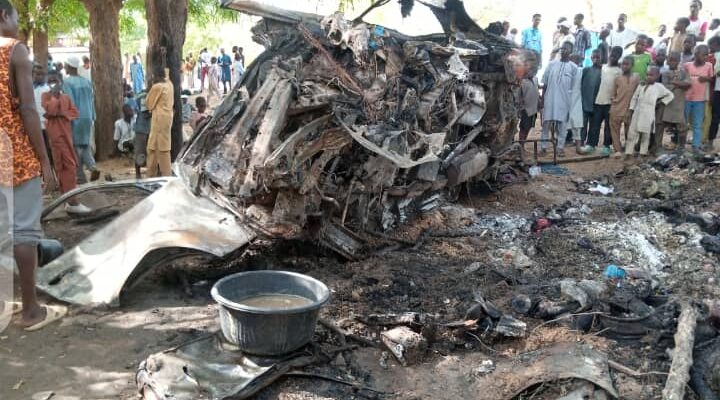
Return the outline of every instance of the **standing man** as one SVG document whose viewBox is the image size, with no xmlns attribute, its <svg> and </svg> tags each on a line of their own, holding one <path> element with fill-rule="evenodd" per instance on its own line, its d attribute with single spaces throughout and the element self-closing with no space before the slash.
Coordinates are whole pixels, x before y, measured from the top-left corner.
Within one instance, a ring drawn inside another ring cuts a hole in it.
<svg viewBox="0 0 720 400">
<path fill-rule="evenodd" d="M 201 84 L 200 93 L 204 92 L 205 86 L 205 81 L 209 70 L 210 64 L 210 55 L 207 48 L 203 48 L 200 53 L 199 57 L 200 69 L 200 82 Z"/>
<path fill-rule="evenodd" d="M 583 24 L 584 20 L 584 15 L 579 13 L 574 18 L 575 29 L 574 38 L 575 38 L 574 53 L 580 57 L 580 65 L 583 66 L 585 59 L 586 51 L 591 48 L 592 44 L 592 38 L 590 32 L 585 28 Z"/>
<path fill-rule="evenodd" d="M 531 27 L 522 31 L 521 46 L 526 49 L 531 50 L 537 53 L 540 66 L 542 63 L 542 35 L 539 29 L 539 26 L 541 22 L 541 14 L 534 14 Z"/>
<path fill-rule="evenodd" d="M 627 15 L 623 13 L 619 15 L 617 23 L 618 23 L 617 29 L 611 33 L 609 41 L 610 46 L 613 47 L 618 46 L 622 47 L 624 51 L 630 44 L 634 42 L 637 36 L 637 33 L 630 29 L 626 27 L 627 19 Z"/>
<path fill-rule="evenodd" d="M 133 61 L 130 65 L 130 74 L 132 82 L 133 88 L 133 93 L 138 94 L 145 89 L 145 80 L 144 69 L 137 56 L 133 56 Z"/>
<path fill-rule="evenodd" d="M 600 60 L 602 66 L 608 63 L 610 52 L 610 47 L 607 40 L 610 35 L 611 31 L 607 28 L 603 28 L 600 32 L 599 37 L 600 42 L 597 49 L 600 53 Z"/>
<path fill-rule="evenodd" d="M 229 55 L 226 54 L 224 48 L 221 48 L 221 55 L 219 59 L 219 63 L 221 70 L 221 79 L 223 86 L 225 96 L 227 94 L 228 86 L 232 88 L 231 77 L 232 76 L 231 72 L 232 60 Z"/>
<path fill-rule="evenodd" d="M 571 23 L 565 19 L 565 20 L 559 23 L 559 32 L 555 35 L 554 44 L 550 59 L 553 60 L 557 60 L 560 58 L 560 54 L 559 54 L 564 43 L 568 43 L 572 44 L 574 49 L 575 39 L 574 35 L 570 33 Z"/>
<path fill-rule="evenodd" d="M 73 143 L 75 148 L 77 161 L 77 182 L 81 184 L 86 183 L 87 179 L 84 172 L 85 167 L 91 171 L 91 182 L 100 178 L 100 172 L 96 166 L 94 157 L 91 150 L 90 145 L 92 127 L 96 117 L 93 88 L 90 81 L 78 75 L 78 70 L 80 67 L 80 60 L 76 57 L 70 57 L 66 63 L 66 68 L 68 76 L 64 81 L 64 92 L 68 94 L 79 113 L 79 117 L 73 121 Z"/>
<path fill-rule="evenodd" d="M 78 70 L 78 75 L 92 82 L 91 73 L 91 65 L 90 58 L 87 56 L 83 56 L 82 59 L 83 64 L 82 65 Z"/>
<path fill-rule="evenodd" d="M 569 60 L 573 50 L 573 43 L 564 41 L 560 49 L 560 59 L 550 62 L 543 75 L 544 97 L 544 105 L 542 131 L 542 140 L 549 140 L 551 129 L 555 132 L 558 153 L 563 154 L 569 118 L 572 105 L 572 92 L 578 70 L 577 66 Z M 546 153 L 548 143 L 544 142 L 541 144 L 542 154 Z"/>
<path fill-rule="evenodd" d="M 155 70 L 153 76 L 153 85 L 148 93 L 146 102 L 148 110 L 152 113 L 150 132 L 147 144 L 147 173 L 148 177 L 164 176 L 171 176 L 171 134 L 174 112 L 174 88 L 172 82 L 166 78 L 169 71 L 159 66 Z"/>
<path fill-rule="evenodd" d="M 708 22 L 700 18 L 700 13 L 702 9 L 703 5 L 701 0 L 691 0 L 690 5 L 690 14 L 689 19 L 690 23 L 687 29 L 688 34 L 694 35 L 698 42 L 704 42 L 705 40 L 708 28 Z"/>
<path fill-rule="evenodd" d="M 0 293 L 0 323 L 5 324 L 13 313 L 22 311 L 20 325 L 27 330 L 38 330 L 63 317 L 67 312 L 66 307 L 41 306 L 37 300 L 35 270 L 38 263 L 37 245 L 42 237 L 42 229 L 40 221 L 43 204 L 43 182 L 47 191 L 54 190 L 56 183 L 42 136 L 40 121 L 34 101 L 31 64 L 27 47 L 18 40 L 18 13 L 8 0 L 0 0 L 0 132 L 0 203 L 0 211 L 5 211 L 3 226 L 12 229 L 13 254 L 19 271 L 22 304 L 13 303 L 2 296 L 10 293 Z"/>
</svg>

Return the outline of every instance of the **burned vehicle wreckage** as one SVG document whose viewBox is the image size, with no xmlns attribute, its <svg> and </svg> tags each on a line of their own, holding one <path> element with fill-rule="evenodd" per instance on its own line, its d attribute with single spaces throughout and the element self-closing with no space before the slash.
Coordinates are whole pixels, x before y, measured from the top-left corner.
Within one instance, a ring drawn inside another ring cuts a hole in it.
<svg viewBox="0 0 720 400">
<path fill-rule="evenodd" d="M 510 149 L 517 127 L 520 79 L 536 71 L 537 55 L 480 28 L 468 15 L 460 0 L 416 0 L 415 6 L 429 6 L 446 32 L 414 38 L 384 27 L 345 19 L 340 12 L 327 16 L 293 12 L 247 0 L 224 0 L 222 6 L 262 18 L 252 29 L 254 40 L 266 47 L 204 127 L 190 141 L 174 165 L 177 176 L 130 210 L 39 272 L 38 287 L 55 297 L 76 304 L 118 304 L 121 289 L 138 280 L 154 264 L 168 259 L 157 251 L 171 248 L 175 258 L 189 250 L 223 256 L 243 248 L 256 237 L 313 240 L 351 260 L 362 256 L 367 235 L 381 235 L 420 212 L 432 209 L 469 180 L 489 178 L 498 167 L 500 157 Z M 135 236 L 145 235 L 141 242 L 126 234 L 128 226 L 136 227 Z M 410 2 L 401 2 L 405 13 Z"/>
<path fill-rule="evenodd" d="M 349 258 L 355 258 L 363 245 L 357 238 L 367 232 L 383 232 L 406 221 L 415 211 L 429 209 L 438 203 L 444 191 L 489 174 L 497 157 L 509 148 L 516 130 L 518 110 L 515 87 L 525 73 L 535 68 L 535 55 L 515 48 L 513 44 L 478 27 L 466 14 L 461 1 L 417 2 L 430 7 L 444 27 L 446 33 L 412 38 L 381 26 L 345 20 L 340 12 L 326 17 L 283 11 L 248 1 L 224 1 L 225 7 L 264 17 L 252 30 L 255 40 L 267 48 L 249 68 L 234 92 L 216 111 L 213 120 L 190 143 L 179 162 L 179 169 L 195 193 L 213 198 L 273 236 L 289 238 L 307 234 Z"/>
</svg>

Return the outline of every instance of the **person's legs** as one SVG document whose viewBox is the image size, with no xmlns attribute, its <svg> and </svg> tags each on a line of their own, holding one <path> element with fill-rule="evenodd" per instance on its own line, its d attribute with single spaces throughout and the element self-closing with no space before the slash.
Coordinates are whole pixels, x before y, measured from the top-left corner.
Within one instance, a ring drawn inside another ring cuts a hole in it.
<svg viewBox="0 0 720 400">
<path fill-rule="evenodd" d="M 542 140 L 549 140 L 550 138 L 550 129 L 551 121 L 542 121 L 541 141 Z M 548 146 L 548 142 L 541 142 L 540 147 L 543 152 L 547 150 Z"/>
<path fill-rule="evenodd" d="M 550 121 L 554 123 L 556 139 L 557 139 L 557 150 L 561 150 L 564 149 L 567 139 L 567 130 L 565 125 L 559 121 Z"/>
<path fill-rule="evenodd" d="M 81 184 L 87 183 L 87 178 L 84 171 L 84 158 L 81 156 L 84 151 L 83 147 L 87 148 L 89 146 L 76 145 L 74 147 L 76 155 L 77 164 L 76 173 L 76 183 Z"/>
<path fill-rule="evenodd" d="M 656 120 L 654 131 L 652 135 L 652 140 L 650 144 L 650 152 L 655 155 L 657 155 L 663 152 L 663 142 L 665 130 L 665 123 L 662 121 L 662 115 L 660 115 L 661 118 Z"/>
<path fill-rule="evenodd" d="M 587 142 L 589 129 L 590 125 L 590 121 L 592 120 L 593 112 L 584 112 L 583 117 L 583 127 L 581 131 L 581 140 L 583 144 Z"/>
<path fill-rule="evenodd" d="M 52 147 L 60 160 L 55 162 L 60 187 L 62 194 L 66 193 L 76 188 L 77 184 L 77 163 L 73 149 L 67 144 L 63 144 L 62 142 Z"/>
<path fill-rule="evenodd" d="M 157 161 L 160 173 L 160 176 L 172 176 L 171 158 L 170 151 L 158 151 L 157 157 Z"/>
<path fill-rule="evenodd" d="M 686 103 L 686 111 L 689 110 L 689 116 L 692 121 L 693 142 L 692 144 L 694 150 L 700 149 L 702 142 L 702 125 L 704 117 L 705 105 L 703 101 L 690 101 Z M 686 112 L 687 117 L 688 112 Z"/>
<path fill-rule="evenodd" d="M 641 156 L 644 156 L 648 155 L 651 136 L 651 133 L 647 132 L 641 132 L 640 135 L 640 152 L 639 152 Z"/>
<path fill-rule="evenodd" d="M 603 146 L 610 148 L 612 145 L 612 139 L 610 117 L 610 105 L 601 105 L 601 119 L 603 126 Z"/>
<path fill-rule="evenodd" d="M 91 181 L 96 181 L 99 177 L 100 174 L 96 166 L 95 160 L 89 145 L 84 146 L 80 146 L 81 150 L 80 159 L 78 160 L 78 164 L 84 164 L 87 168 L 87 169 L 91 171 Z"/>
<path fill-rule="evenodd" d="M 625 146 L 625 155 L 628 156 L 634 154 L 635 148 L 640 138 L 640 133 L 637 129 L 637 125 L 635 119 L 630 123 L 629 129 L 626 129 L 627 134 L 627 138 Z"/>
<path fill-rule="evenodd" d="M 38 302 L 35 284 L 35 274 L 38 261 L 37 256 L 37 246 L 42 236 L 40 221 L 42 209 L 42 178 L 35 178 L 13 188 L 13 227 L 14 255 L 19 270 L 22 304 L 23 302 L 22 320 L 21 324 L 27 327 L 43 320 L 45 316 L 45 311 Z"/>
<path fill-rule="evenodd" d="M 712 109 L 711 106 L 711 101 L 705 101 L 704 108 L 704 112 L 703 116 L 704 116 L 701 128 L 702 132 L 702 143 L 707 144 L 712 144 L 709 138 L 709 134 L 711 122 Z M 708 99 L 711 100 L 713 99 Z"/>
<path fill-rule="evenodd" d="M 720 91 L 714 91 L 712 98 L 712 110 L 710 126 L 709 131 L 709 139 L 711 146 L 713 141 L 717 138 L 718 129 L 720 125 Z"/>
<path fill-rule="evenodd" d="M 621 116 L 610 114 L 610 122 L 612 143 L 614 151 L 617 153 L 621 152 L 622 150 L 620 139 L 620 130 L 625 117 Z"/>
<path fill-rule="evenodd" d="M 148 177 L 158 177 L 158 158 L 155 150 L 147 149 L 147 156 L 146 173 Z"/>
<path fill-rule="evenodd" d="M 564 156 L 564 149 L 567 140 L 568 124 L 564 122 L 556 121 L 557 132 L 561 132 L 564 133 L 558 136 L 558 142 L 557 147 L 558 155 Z M 574 134 L 570 131 L 571 141 Z"/>
<path fill-rule="evenodd" d="M 586 142 L 587 145 L 593 147 L 597 147 L 599 143 L 599 135 L 601 127 L 602 121 L 602 110 L 600 105 L 595 105 L 594 110 L 591 116 Z"/>
</svg>

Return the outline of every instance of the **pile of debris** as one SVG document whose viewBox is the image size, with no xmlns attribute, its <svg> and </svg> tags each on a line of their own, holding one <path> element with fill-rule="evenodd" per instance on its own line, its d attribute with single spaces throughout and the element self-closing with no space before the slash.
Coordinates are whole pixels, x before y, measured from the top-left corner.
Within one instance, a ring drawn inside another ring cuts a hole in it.
<svg viewBox="0 0 720 400">
<path fill-rule="evenodd" d="M 535 53 L 518 49 L 505 39 L 482 30 L 467 15 L 461 1 L 417 1 L 433 10 L 446 33 L 412 38 L 382 26 L 346 20 L 340 12 L 325 17 L 283 10 L 251 1 L 225 1 L 223 6 L 265 18 L 252 29 L 255 40 L 267 48 L 248 68 L 241 82 L 215 113 L 208 125 L 194 137 L 179 161 L 178 171 L 195 193 L 207 195 L 268 236 L 287 238 L 310 237 L 351 259 L 361 250 L 363 233 L 385 231 L 407 221 L 413 213 L 437 207 L 443 191 L 475 179 L 488 178 L 499 157 L 509 149 L 516 131 L 518 109 L 517 82 L 537 67 Z"/>
</svg>

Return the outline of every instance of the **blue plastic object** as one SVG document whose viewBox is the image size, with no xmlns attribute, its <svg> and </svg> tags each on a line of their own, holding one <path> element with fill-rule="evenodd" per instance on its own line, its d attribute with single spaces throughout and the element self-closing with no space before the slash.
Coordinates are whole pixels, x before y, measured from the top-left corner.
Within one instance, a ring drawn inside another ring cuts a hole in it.
<svg viewBox="0 0 720 400">
<path fill-rule="evenodd" d="M 608 265 L 604 273 L 605 277 L 609 279 L 624 279 L 626 276 L 626 271 L 620 267 L 610 264 L 612 265 Z"/>
<path fill-rule="evenodd" d="M 384 36 L 385 32 L 385 28 L 384 27 L 379 25 L 375 25 L 374 31 L 374 35 L 377 36 Z"/>
</svg>

